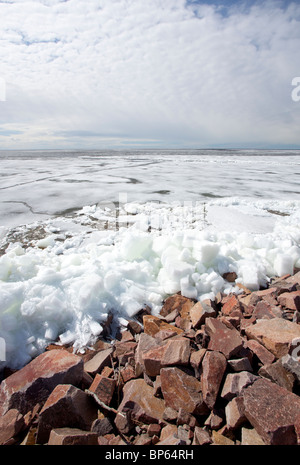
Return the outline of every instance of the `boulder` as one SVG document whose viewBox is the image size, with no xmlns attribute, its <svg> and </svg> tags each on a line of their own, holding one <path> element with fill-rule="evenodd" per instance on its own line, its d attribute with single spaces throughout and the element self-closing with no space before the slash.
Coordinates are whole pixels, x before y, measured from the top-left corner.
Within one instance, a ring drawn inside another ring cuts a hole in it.
<svg viewBox="0 0 300 465">
<path fill-rule="evenodd" d="M 25 425 L 24 418 L 17 409 L 9 409 L 0 419 L 0 445 L 4 445 L 8 443 L 16 436 L 21 432 Z"/>
<path fill-rule="evenodd" d="M 244 390 L 243 395 L 244 400 L 245 414 L 248 420 L 262 438 L 266 444 L 273 445 L 293 445 L 297 444 L 297 436 L 295 427 L 300 411 L 300 398 L 295 394 L 266 379 L 258 379 Z"/>
<path fill-rule="evenodd" d="M 202 368 L 203 370 L 201 378 L 201 388 L 204 402 L 210 410 L 212 410 L 216 402 L 222 380 L 226 369 L 227 363 L 226 357 L 220 352 L 208 350 L 205 354 L 202 363 Z"/>
<path fill-rule="evenodd" d="M 39 417 L 37 433 L 37 444 L 43 444 L 48 441 L 50 433 L 53 428 L 61 428 L 66 426 L 71 427 L 77 427 L 85 430 L 89 430 L 93 422 L 97 417 L 97 404 L 85 393 L 71 384 L 57 385 L 48 398 L 39 414 Z"/>
<path fill-rule="evenodd" d="M 99 372 L 106 366 L 111 366 L 112 362 L 111 362 L 113 350 L 113 348 L 110 348 L 98 351 L 95 355 L 84 364 L 84 370 L 91 375 L 94 376 Z"/>
<path fill-rule="evenodd" d="M 64 428 L 57 428 L 52 430 L 50 434 L 48 445 L 98 445 L 98 437 L 97 433 L 81 430 L 77 428 L 72 428 L 66 427 Z"/>
<path fill-rule="evenodd" d="M 112 400 L 114 393 L 116 385 L 116 381 L 114 379 L 96 374 L 96 375 L 89 389 L 90 391 L 95 393 L 100 400 L 101 401 L 108 406 L 109 406 Z"/>
<path fill-rule="evenodd" d="M 190 309 L 194 306 L 194 302 L 188 298 L 183 296 L 179 294 L 176 294 L 171 296 L 166 299 L 162 308 L 160 312 L 160 315 L 164 316 L 164 317 L 176 310 L 178 311 L 178 312 L 181 316 L 185 316 L 190 313 Z"/>
<path fill-rule="evenodd" d="M 204 415 L 210 411 L 204 402 L 201 391 L 201 383 L 193 376 L 189 375 L 182 370 L 176 367 L 169 367 L 167 368 L 162 368 L 160 372 L 161 380 L 161 388 L 163 397 L 165 401 L 165 405 L 178 411 L 181 407 L 189 413 L 197 415 Z"/>
<path fill-rule="evenodd" d="M 300 311 L 300 291 L 298 290 L 296 291 L 283 293 L 277 297 L 277 299 L 280 305 L 288 309 L 296 311 Z"/>
<path fill-rule="evenodd" d="M 253 339 L 259 342 L 271 352 L 276 358 L 280 358 L 288 353 L 289 346 L 293 339 L 300 336 L 300 325 L 281 318 L 273 318 L 268 320 L 264 319 L 258 320 L 255 324 L 248 326 L 245 330 L 246 334 L 249 339 Z"/>
<path fill-rule="evenodd" d="M 123 389 L 123 398 L 121 403 L 118 408 L 118 412 L 125 412 L 130 411 L 133 419 L 147 424 L 152 423 L 157 423 L 163 419 L 163 414 L 166 406 L 164 400 L 154 396 L 154 388 L 150 386 L 142 379 L 135 379 L 126 383 Z"/>
<path fill-rule="evenodd" d="M 76 386 L 81 382 L 83 375 L 83 362 L 81 358 L 63 349 L 59 350 L 52 350 L 45 352 L 34 359 L 31 362 L 2 381 L 0 387 L 0 415 L 4 415 L 10 409 L 16 408 L 20 413 L 24 414 L 33 408 L 35 404 L 44 402 L 53 390 L 59 384 L 68 383 Z"/>
<path fill-rule="evenodd" d="M 206 318 L 211 317 L 215 317 L 217 313 L 215 309 L 210 305 L 209 305 L 204 302 L 198 302 L 191 308 L 190 312 L 190 316 L 192 324 L 192 327 L 196 329 L 201 327 L 201 326 L 205 321 Z"/>
<path fill-rule="evenodd" d="M 246 371 L 243 372 L 235 373 L 228 373 L 225 379 L 221 394 L 221 397 L 229 401 L 235 397 L 241 395 L 244 388 L 251 384 L 259 377 L 255 375 Z"/>
<path fill-rule="evenodd" d="M 208 345 L 208 349 L 218 351 L 224 354 L 227 359 L 231 358 L 241 353 L 243 346 L 243 340 L 240 335 L 239 331 L 234 328 L 230 328 L 218 319 L 214 318 L 207 318 L 205 321 L 205 329 L 210 339 Z"/>
</svg>

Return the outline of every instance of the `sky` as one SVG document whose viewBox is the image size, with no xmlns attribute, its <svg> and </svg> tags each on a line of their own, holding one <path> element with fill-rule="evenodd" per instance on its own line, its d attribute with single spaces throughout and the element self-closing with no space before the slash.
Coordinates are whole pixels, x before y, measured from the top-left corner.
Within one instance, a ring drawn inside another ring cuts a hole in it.
<svg viewBox="0 0 300 465">
<path fill-rule="evenodd" d="M 0 150 L 68 149 L 180 148 L 300 148 L 300 1 L 293 1 L 154 0 L 0 0 Z"/>
</svg>

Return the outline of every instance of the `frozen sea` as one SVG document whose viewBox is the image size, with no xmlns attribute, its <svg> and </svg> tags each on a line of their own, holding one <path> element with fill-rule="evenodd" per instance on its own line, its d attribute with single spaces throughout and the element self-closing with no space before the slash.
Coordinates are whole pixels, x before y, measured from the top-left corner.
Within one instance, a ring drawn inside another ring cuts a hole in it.
<svg viewBox="0 0 300 465">
<path fill-rule="evenodd" d="M 254 290 L 266 286 L 271 277 L 291 273 L 300 266 L 300 151 L 232 150 L 154 150 L 0 152 L 0 343 L 0 362 L 16 369 L 43 351 L 49 342 L 73 344 L 74 351 L 83 351 L 101 334 L 103 322 L 109 313 L 113 313 L 115 326 L 126 327 L 126 322 L 147 304 L 154 314 L 158 314 L 164 299 L 172 293 L 179 292 L 196 300 L 213 299 L 217 292 L 239 292 L 239 288 L 222 277 L 226 271 L 235 271 L 239 282 Z"/>
</svg>

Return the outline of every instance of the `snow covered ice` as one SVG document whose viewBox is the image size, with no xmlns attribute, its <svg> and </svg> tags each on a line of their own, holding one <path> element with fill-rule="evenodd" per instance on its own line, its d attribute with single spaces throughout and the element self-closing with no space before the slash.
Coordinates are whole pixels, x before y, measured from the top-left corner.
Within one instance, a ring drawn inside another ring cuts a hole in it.
<svg viewBox="0 0 300 465">
<path fill-rule="evenodd" d="M 151 308 L 153 314 L 158 314 L 166 296 L 180 291 L 183 295 L 197 300 L 214 299 L 218 291 L 240 293 L 240 288 L 224 279 L 223 274 L 229 271 L 237 272 L 238 282 L 253 290 L 266 286 L 272 276 L 279 276 L 293 272 L 294 267 L 300 267 L 300 200 L 286 196 L 278 200 L 275 196 L 267 198 L 230 195 L 226 197 L 187 200 L 147 201 L 145 196 L 139 201 L 127 201 L 123 193 L 122 203 L 105 207 L 101 202 L 79 208 L 70 215 L 48 216 L 14 229 L 3 227 L 0 244 L 5 252 L 0 258 L 0 337 L 5 340 L 7 366 L 19 368 L 43 351 L 49 343 L 57 340 L 62 344 L 72 344 L 75 351 L 82 351 L 93 343 L 103 330 L 101 324 L 113 313 L 115 329 L 118 325 L 126 326 L 126 322 L 147 305 Z M 38 238 L 33 235 L 36 230 L 42 231 Z"/>
</svg>

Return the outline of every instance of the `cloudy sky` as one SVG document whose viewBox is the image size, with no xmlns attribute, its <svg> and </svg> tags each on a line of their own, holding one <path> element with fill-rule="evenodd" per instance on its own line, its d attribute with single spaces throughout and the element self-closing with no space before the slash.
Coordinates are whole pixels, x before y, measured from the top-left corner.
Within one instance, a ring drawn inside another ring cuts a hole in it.
<svg viewBox="0 0 300 465">
<path fill-rule="evenodd" d="M 298 94 L 294 79 L 300 75 L 300 1 L 296 1 L 148 0 L 4 0 L 0 2 L 0 149 L 90 149 L 135 147 L 209 147 L 300 148 L 300 101 L 291 97 Z"/>
</svg>

